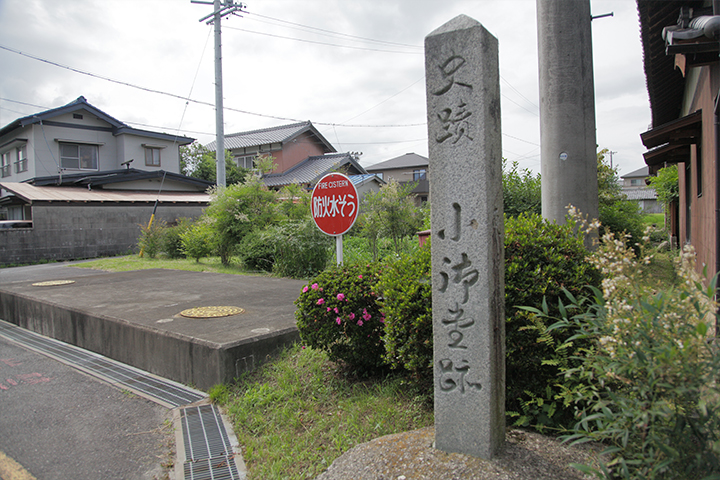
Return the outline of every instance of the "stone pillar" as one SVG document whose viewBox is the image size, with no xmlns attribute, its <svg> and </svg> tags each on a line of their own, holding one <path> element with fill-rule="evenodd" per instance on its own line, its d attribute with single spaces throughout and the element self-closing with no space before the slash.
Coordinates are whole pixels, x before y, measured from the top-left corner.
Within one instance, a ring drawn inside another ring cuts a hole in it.
<svg viewBox="0 0 720 480">
<path fill-rule="evenodd" d="M 505 426 L 504 393 L 505 389 L 504 246 L 500 96 L 497 39 L 475 20 L 461 14 L 425 38 L 426 68 L 431 204 L 434 359 L 435 448 L 490 459 L 501 450 L 504 442 Z"/>
<path fill-rule="evenodd" d="M 598 199 L 595 114 L 590 0 L 537 0 L 541 139 L 542 215 L 549 220 L 564 224 L 568 205 L 572 205 L 591 218 L 598 218 Z"/>
</svg>

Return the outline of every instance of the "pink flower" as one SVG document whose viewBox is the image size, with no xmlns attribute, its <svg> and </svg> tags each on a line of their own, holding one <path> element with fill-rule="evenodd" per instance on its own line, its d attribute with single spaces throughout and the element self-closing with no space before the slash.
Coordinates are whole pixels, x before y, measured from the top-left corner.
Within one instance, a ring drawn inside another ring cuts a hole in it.
<svg viewBox="0 0 720 480">
<path fill-rule="evenodd" d="M 322 298 L 320 298 L 319 300 L 318 298 L 317 305 L 321 305 L 325 303 L 324 299 Z"/>
<path fill-rule="evenodd" d="M 362 326 L 363 325 L 363 321 L 362 320 L 358 320 L 357 324 L 358 326 Z"/>
<path fill-rule="evenodd" d="M 311 285 L 311 287 L 313 290 L 317 290 L 318 289 L 318 285 L 319 284 L 315 283 Z"/>
<path fill-rule="evenodd" d="M 337 295 L 337 300 L 339 301 L 343 301 L 345 299 L 345 295 L 341 293 Z"/>
<path fill-rule="evenodd" d="M 331 307 L 327 307 L 327 312 L 329 312 L 333 309 Z"/>
<path fill-rule="evenodd" d="M 368 313 L 366 309 L 363 310 L 363 314 L 362 318 L 366 321 L 369 321 L 371 319 L 371 315 Z"/>
<path fill-rule="evenodd" d="M 301 291 L 304 293 L 306 293 L 308 290 L 308 286 L 304 286 L 303 290 Z"/>
<path fill-rule="evenodd" d="M 355 315 L 354 313 L 350 313 L 349 316 L 349 320 L 351 320 L 351 321 L 355 319 Z"/>
<path fill-rule="evenodd" d="M 336 322 L 339 326 L 341 323 L 341 318 L 339 317 L 336 318 Z"/>
<path fill-rule="evenodd" d="M 335 307 L 334 310 L 336 314 L 339 314 L 340 313 L 338 307 Z"/>
<path fill-rule="evenodd" d="M 359 275 L 358 278 L 361 279 L 364 277 L 361 275 Z"/>
</svg>

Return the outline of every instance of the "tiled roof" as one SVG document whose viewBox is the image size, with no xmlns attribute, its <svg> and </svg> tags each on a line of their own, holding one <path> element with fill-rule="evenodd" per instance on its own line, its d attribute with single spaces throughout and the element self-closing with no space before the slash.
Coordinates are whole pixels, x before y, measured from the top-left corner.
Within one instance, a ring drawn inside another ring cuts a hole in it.
<svg viewBox="0 0 720 480">
<path fill-rule="evenodd" d="M 428 167 L 430 161 L 426 157 L 413 153 L 409 153 L 398 157 L 366 167 L 367 171 L 372 172 L 391 169 L 415 167 Z"/>
<path fill-rule="evenodd" d="M 267 186 L 281 186 L 295 183 L 302 184 L 312 184 L 322 176 L 327 173 L 343 166 L 348 165 L 358 173 L 363 174 L 367 173 L 364 168 L 357 163 L 348 153 L 338 153 L 319 156 L 311 156 L 306 159 L 282 174 L 272 174 L 264 176 L 263 180 Z"/>
<path fill-rule="evenodd" d="M 0 129 L 0 137 L 16 129 L 40 122 L 64 114 L 75 112 L 81 110 L 85 110 L 111 125 L 113 135 L 130 134 L 154 138 L 158 138 L 176 142 L 180 145 L 186 145 L 193 142 L 193 138 L 163 133 L 137 129 L 129 126 L 88 103 L 85 97 L 81 96 L 66 105 L 20 118 Z"/>
<path fill-rule="evenodd" d="M 365 182 L 374 178 L 381 184 L 386 183 L 375 174 L 367 173 L 369 174 L 349 175 L 349 178 L 354 185 L 357 186 L 361 185 Z"/>
<path fill-rule="evenodd" d="M 251 147 L 276 143 L 285 143 L 298 136 L 306 131 L 310 131 L 318 137 L 321 143 L 325 144 L 327 152 L 335 152 L 334 148 L 314 127 L 310 121 L 298 123 L 273 127 L 226 135 L 224 141 L 226 149 L 234 149 Z M 210 150 L 216 149 L 216 142 L 214 141 L 205 146 Z"/>
<path fill-rule="evenodd" d="M 157 201 L 161 203 L 192 203 L 207 204 L 210 200 L 210 194 L 195 192 L 168 192 L 117 190 L 112 191 L 104 190 L 90 190 L 80 187 L 40 186 L 36 186 L 25 183 L 2 182 L 1 187 L 27 202 L 63 202 L 138 203 L 146 203 L 151 204 Z"/>
<path fill-rule="evenodd" d="M 644 167 L 624 175 L 620 177 L 623 178 L 628 178 L 645 177 L 649 176 L 649 168 L 648 166 L 644 166 Z"/>
</svg>

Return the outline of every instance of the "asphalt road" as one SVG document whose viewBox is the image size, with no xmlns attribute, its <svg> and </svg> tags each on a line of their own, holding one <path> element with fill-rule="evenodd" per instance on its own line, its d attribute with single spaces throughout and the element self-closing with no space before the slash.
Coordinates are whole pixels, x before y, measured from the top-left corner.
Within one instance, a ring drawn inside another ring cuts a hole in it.
<svg viewBox="0 0 720 480">
<path fill-rule="evenodd" d="M 174 434 L 170 410 L 131 393 L 124 392 L 59 362 L 14 344 L 0 337 L 0 477 L 3 477 L 3 464 L 19 463 L 26 471 L 39 480 L 66 479 L 140 479 L 167 478 L 163 465 L 171 462 L 174 449 Z"/>
</svg>

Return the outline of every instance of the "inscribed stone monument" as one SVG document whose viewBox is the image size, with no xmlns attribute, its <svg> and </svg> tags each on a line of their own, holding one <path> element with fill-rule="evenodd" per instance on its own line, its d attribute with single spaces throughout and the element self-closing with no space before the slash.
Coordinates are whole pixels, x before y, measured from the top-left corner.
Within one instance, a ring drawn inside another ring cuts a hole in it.
<svg viewBox="0 0 720 480">
<path fill-rule="evenodd" d="M 436 449 L 489 459 L 500 451 L 504 443 L 505 425 L 504 395 L 505 391 L 504 265 L 500 98 L 497 39 L 475 20 L 461 14 L 425 38 L 426 64 L 426 82 L 431 199 L 434 360 L 434 392 Z"/>
</svg>

